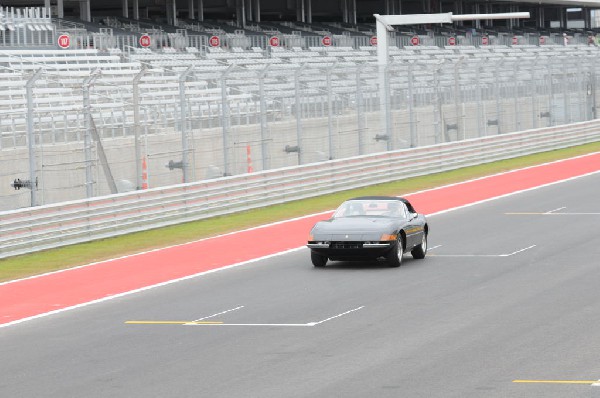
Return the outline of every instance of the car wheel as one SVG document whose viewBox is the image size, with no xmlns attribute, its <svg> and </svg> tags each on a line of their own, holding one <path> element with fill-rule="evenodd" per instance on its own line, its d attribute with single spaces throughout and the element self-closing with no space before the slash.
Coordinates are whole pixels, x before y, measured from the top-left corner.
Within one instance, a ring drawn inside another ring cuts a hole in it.
<svg viewBox="0 0 600 398">
<path fill-rule="evenodd" d="M 388 262 L 391 267 L 400 267 L 404 250 L 403 249 L 403 245 L 401 237 L 399 237 L 395 246 L 387 255 L 386 258 Z"/>
<path fill-rule="evenodd" d="M 423 235 L 421 244 L 417 245 L 411 252 L 413 258 L 418 259 L 424 259 L 426 255 L 427 251 L 427 235 L 425 232 Z"/>
<path fill-rule="evenodd" d="M 311 258 L 312 264 L 316 267 L 324 267 L 326 264 L 328 260 L 329 259 L 325 256 L 321 255 L 317 253 L 311 252 Z"/>
</svg>

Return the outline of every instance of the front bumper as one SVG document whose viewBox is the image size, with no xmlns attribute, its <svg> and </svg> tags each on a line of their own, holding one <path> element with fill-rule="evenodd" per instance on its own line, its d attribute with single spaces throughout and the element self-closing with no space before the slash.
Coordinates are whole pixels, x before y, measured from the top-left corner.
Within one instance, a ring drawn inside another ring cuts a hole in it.
<svg viewBox="0 0 600 398">
<path fill-rule="evenodd" d="M 395 241 L 366 242 L 352 241 L 327 242 L 309 241 L 307 245 L 313 252 L 331 259 L 349 260 L 372 259 L 384 256 L 396 245 Z"/>
</svg>

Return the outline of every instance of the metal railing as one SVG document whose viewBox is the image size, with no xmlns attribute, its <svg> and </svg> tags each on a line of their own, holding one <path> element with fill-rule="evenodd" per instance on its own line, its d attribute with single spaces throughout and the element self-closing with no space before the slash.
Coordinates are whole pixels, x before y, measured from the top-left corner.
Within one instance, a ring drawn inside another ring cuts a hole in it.
<svg viewBox="0 0 600 398">
<path fill-rule="evenodd" d="M 120 194 L 0 213 L 0 258 L 7 257 L 145 230 L 263 207 L 270 205 L 437 172 L 596 141 L 600 140 L 600 120 L 586 122 L 428 146 L 394 151 L 221 178 L 212 180 Z"/>
</svg>

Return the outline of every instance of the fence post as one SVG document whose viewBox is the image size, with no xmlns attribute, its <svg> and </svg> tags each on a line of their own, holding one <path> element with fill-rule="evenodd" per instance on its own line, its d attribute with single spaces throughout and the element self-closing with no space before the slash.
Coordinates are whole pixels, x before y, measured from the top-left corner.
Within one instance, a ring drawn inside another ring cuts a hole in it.
<svg viewBox="0 0 600 398">
<path fill-rule="evenodd" d="M 93 187 L 92 164 L 92 151 L 91 153 L 92 142 L 91 131 L 93 127 L 91 110 L 90 95 L 90 89 L 94 80 L 98 78 L 101 72 L 99 69 L 95 69 L 89 76 L 85 78 L 82 86 L 83 96 L 83 100 L 84 122 L 85 126 L 84 141 L 85 167 L 86 179 L 86 194 L 87 198 L 93 197 Z"/>
<path fill-rule="evenodd" d="M 303 157 L 304 148 L 302 148 L 302 112 L 301 95 L 301 91 L 300 76 L 304 69 L 306 65 L 304 64 L 295 70 L 294 76 L 295 86 L 295 104 L 297 139 L 297 143 L 298 149 L 297 153 L 298 161 L 298 165 L 303 164 L 304 156 Z"/>
<path fill-rule="evenodd" d="M 547 66 L 548 76 L 549 82 L 548 86 L 550 91 L 548 101 L 549 99 L 549 105 L 548 110 L 549 108 L 548 126 L 553 126 L 555 123 L 555 112 L 553 108 L 554 104 L 554 95 L 553 78 L 552 63 L 548 63 Z"/>
<path fill-rule="evenodd" d="M 442 102 L 440 84 L 440 74 L 442 69 L 443 61 L 438 67 L 434 69 L 433 77 L 434 77 L 435 100 L 434 111 L 434 140 L 435 144 L 443 142 L 442 133 L 442 124 L 443 120 L 442 109 Z"/>
<path fill-rule="evenodd" d="M 482 121 L 483 117 L 482 114 L 483 108 L 482 93 L 481 76 L 481 72 L 482 64 L 485 60 L 482 60 L 476 63 L 476 87 L 477 89 L 476 100 L 477 112 L 476 110 L 477 124 L 477 137 L 482 137 L 484 129 Z"/>
<path fill-rule="evenodd" d="M 532 109 L 531 113 L 532 117 L 532 128 L 535 129 L 537 128 L 537 104 L 536 106 L 537 98 L 537 94 L 538 90 L 537 89 L 538 79 L 534 77 L 537 76 L 537 66 L 539 59 L 539 54 L 536 54 L 535 58 L 532 63 L 532 68 L 531 72 L 533 78 L 531 82 L 532 84 L 531 88 L 527 91 L 531 93 L 532 103 Z"/>
<path fill-rule="evenodd" d="M 33 86 L 42 73 L 43 71 L 40 67 L 26 83 L 27 105 L 27 138 L 29 162 L 29 178 L 31 185 L 30 193 L 31 207 L 37 206 L 37 195 L 36 172 L 36 157 L 35 146 L 34 121 Z"/>
<path fill-rule="evenodd" d="M 221 90 L 222 102 L 221 106 L 222 130 L 223 152 L 223 159 L 224 163 L 223 168 L 223 175 L 226 176 L 230 175 L 229 164 L 229 127 L 230 121 L 229 106 L 227 96 L 227 91 L 226 82 L 227 76 L 233 69 L 236 65 L 231 65 L 221 74 Z"/>
<path fill-rule="evenodd" d="M 329 160 L 334 159 L 333 136 L 333 121 L 332 98 L 332 89 L 331 74 L 333 67 L 334 69 L 338 61 L 334 61 L 333 65 L 327 67 L 326 72 L 327 97 L 328 109 L 328 144 Z"/>
<path fill-rule="evenodd" d="M 140 162 L 142 161 L 140 135 L 140 115 L 139 92 L 139 82 L 147 70 L 145 66 L 143 66 L 139 73 L 135 75 L 132 82 L 133 86 L 133 91 L 132 95 L 133 99 L 134 132 L 135 157 L 136 171 L 136 190 L 142 189 L 143 181 L 142 175 L 143 171 Z"/>
<path fill-rule="evenodd" d="M 357 117 L 358 135 L 359 155 L 364 155 L 364 135 L 365 123 L 362 110 L 363 104 L 363 100 L 361 78 L 361 71 L 364 64 L 358 64 L 356 70 L 356 99 Z"/>
<path fill-rule="evenodd" d="M 416 126 L 414 104 L 414 97 L 413 82 L 414 78 L 413 71 L 413 64 L 409 62 L 408 69 L 408 74 L 407 78 L 408 88 L 408 101 L 409 119 L 410 141 L 410 147 L 414 148 L 418 146 L 418 139 L 416 131 Z M 390 149 L 391 150 L 395 149 L 393 145 Z M 391 139 L 387 142 L 391 142 L 395 141 Z"/>
<path fill-rule="evenodd" d="M 504 62 L 504 60 L 499 60 L 501 61 L 495 63 L 495 72 L 494 87 L 495 93 L 494 93 L 496 105 L 497 132 L 499 134 L 501 134 L 502 119 L 501 114 L 500 97 L 501 99 L 500 80 L 500 67 Z"/>
<path fill-rule="evenodd" d="M 567 71 L 568 67 L 566 59 L 562 62 L 563 82 L 563 87 L 564 93 L 563 91 L 564 111 L 564 117 L 563 124 L 567 124 L 571 123 L 571 115 L 569 95 L 569 84 Z"/>
<path fill-rule="evenodd" d="M 597 79 L 595 66 L 597 63 L 593 61 L 590 61 L 590 79 L 591 101 L 591 109 L 590 120 L 597 119 L 596 104 L 597 104 L 596 97 L 597 84 L 596 79 Z"/>
<path fill-rule="evenodd" d="M 190 182 L 189 145 L 187 126 L 187 105 L 185 93 L 185 81 L 194 68 L 194 65 L 190 65 L 179 77 L 179 85 L 180 107 L 180 125 L 182 141 L 182 160 L 183 182 L 186 183 Z"/>
<path fill-rule="evenodd" d="M 519 74 L 519 64 L 515 61 L 513 70 L 514 72 L 513 80 L 514 84 L 514 100 L 515 122 L 515 131 L 520 131 L 520 125 L 519 98 L 519 80 L 518 82 Z"/>
<path fill-rule="evenodd" d="M 460 113 L 460 108 L 459 104 L 462 98 L 461 91 L 459 83 L 459 71 L 458 73 L 459 68 L 464 61 L 464 56 L 460 56 L 462 57 L 456 62 L 454 69 L 454 85 L 455 85 L 454 89 L 455 111 L 457 135 L 456 139 L 459 140 L 459 132 L 462 127 L 463 133 L 463 140 L 464 138 L 464 120 L 461 119 Z"/>
<path fill-rule="evenodd" d="M 263 70 L 259 72 L 259 84 L 260 106 L 260 125 L 262 161 L 262 170 L 266 170 L 270 168 L 270 156 L 268 143 L 267 124 L 267 108 L 264 87 L 264 80 L 267 73 L 270 67 L 270 64 L 268 64 Z"/>
</svg>

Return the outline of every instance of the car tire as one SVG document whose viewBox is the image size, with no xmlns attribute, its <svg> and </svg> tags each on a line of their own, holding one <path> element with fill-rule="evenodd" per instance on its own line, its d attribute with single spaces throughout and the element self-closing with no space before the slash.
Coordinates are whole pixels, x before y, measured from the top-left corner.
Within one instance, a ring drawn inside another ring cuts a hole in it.
<svg viewBox="0 0 600 398">
<path fill-rule="evenodd" d="M 417 245 L 411 252 L 412 255 L 414 259 L 424 259 L 426 255 L 428 246 L 427 243 L 427 234 L 423 234 L 423 236 L 421 244 Z"/>
<path fill-rule="evenodd" d="M 388 263 L 391 267 L 400 267 L 404 250 L 403 247 L 402 239 L 399 237 L 396 244 L 392 250 L 387 254 L 386 259 Z"/>
<path fill-rule="evenodd" d="M 329 259 L 325 256 L 321 255 L 317 253 L 311 252 L 311 260 L 314 267 L 324 267 L 326 264 L 328 260 Z"/>
</svg>

